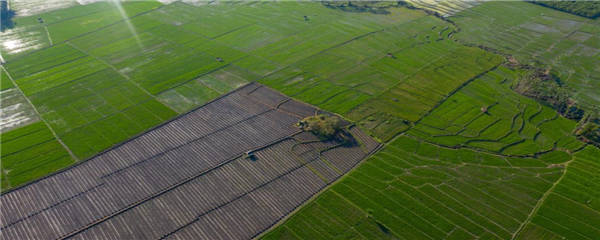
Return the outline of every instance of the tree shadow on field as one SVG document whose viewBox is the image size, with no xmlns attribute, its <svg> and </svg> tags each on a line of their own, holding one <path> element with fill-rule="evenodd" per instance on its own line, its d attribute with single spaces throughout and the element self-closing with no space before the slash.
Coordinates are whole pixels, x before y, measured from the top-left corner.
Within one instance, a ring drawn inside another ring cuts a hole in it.
<svg viewBox="0 0 600 240">
<path fill-rule="evenodd" d="M 6 0 L 0 0 L 0 31 L 3 32 L 7 29 L 14 27 L 14 23 L 11 19 L 15 16 L 15 12 L 13 10 L 9 10 L 8 8 L 8 4 Z"/>
</svg>

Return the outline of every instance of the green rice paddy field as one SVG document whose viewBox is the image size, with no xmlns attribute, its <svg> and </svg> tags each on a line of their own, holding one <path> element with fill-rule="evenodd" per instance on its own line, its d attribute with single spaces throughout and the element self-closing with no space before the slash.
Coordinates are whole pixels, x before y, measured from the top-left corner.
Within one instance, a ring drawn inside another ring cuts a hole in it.
<svg viewBox="0 0 600 240">
<path fill-rule="evenodd" d="M 115 4 L 101 2 L 67 8 L 15 19 L 16 27 L 0 34 L 2 55 L 6 61 L 1 70 L 2 110 L 13 109 L 12 119 L 2 114 L 2 190 L 13 188 L 90 157 L 112 146 L 249 82 L 257 81 L 297 99 L 336 113 L 352 121 L 386 146 L 262 237 L 270 239 L 330 239 L 337 238 L 386 239 L 600 239 L 600 149 L 577 140 L 572 133 L 577 123 L 559 116 L 552 108 L 516 93 L 510 87 L 524 72 L 507 67 L 503 56 L 470 45 L 485 45 L 514 56 L 517 60 L 555 69 L 581 102 L 591 109 L 600 104 L 597 88 L 600 81 L 598 34 L 600 22 L 570 15 L 528 3 L 488 2 L 462 8 L 451 19 L 455 25 L 421 11 L 400 7 L 387 9 L 390 13 L 347 12 L 308 2 L 221 2 L 200 7 L 178 2 L 165 5 L 157 2 L 136 1 L 122 3 L 123 16 Z"/>
<path fill-rule="evenodd" d="M 546 239 L 566 237 L 570 239 L 597 239 L 600 235 L 600 212 L 597 205 L 599 185 L 596 180 L 600 175 L 600 150 L 592 146 L 586 146 L 569 134 L 575 123 L 559 116 L 550 108 L 517 94 L 510 89 L 510 82 L 519 74 L 502 66 L 479 77 L 451 96 L 404 134 L 389 142 L 387 146 L 301 209 L 282 224 L 264 236 L 265 239 L 323 239 L 346 238 L 371 239 L 375 238 L 410 239 Z M 481 107 L 486 107 L 488 111 L 482 112 Z"/>
</svg>

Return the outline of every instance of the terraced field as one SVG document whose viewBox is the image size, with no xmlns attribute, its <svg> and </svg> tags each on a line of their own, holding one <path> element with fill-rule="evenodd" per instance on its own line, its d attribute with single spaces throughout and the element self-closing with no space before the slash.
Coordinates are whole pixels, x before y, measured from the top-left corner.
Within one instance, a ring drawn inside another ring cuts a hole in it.
<svg viewBox="0 0 600 240">
<path fill-rule="evenodd" d="M 422 139 L 450 147 L 458 147 L 465 146 L 511 156 L 531 156 L 547 152 L 555 149 L 570 152 L 580 148 L 584 145 L 572 136 L 571 132 L 575 127 L 576 123 L 566 119 L 559 115 L 552 109 L 533 100 L 522 96 L 510 89 L 510 86 L 520 74 L 505 67 L 501 67 L 484 75 L 471 83 L 449 98 L 416 125 L 409 133 Z"/>
<path fill-rule="evenodd" d="M 455 36 L 462 41 L 490 47 L 512 55 L 519 61 L 523 63 L 531 63 L 541 67 L 550 69 L 559 76 L 561 80 L 573 90 L 575 99 L 590 109 L 600 112 L 600 100 L 597 90 L 600 85 L 600 27 L 600 21 L 589 19 L 524 2 L 499 2 L 495 1 L 483 3 L 477 6 L 461 12 L 450 19 L 460 26 L 461 32 Z"/>
<path fill-rule="evenodd" d="M 563 239 L 595 239 L 600 236 L 596 224 L 600 214 L 595 203 L 598 186 L 595 180 L 599 175 L 598 148 L 584 145 L 568 134 L 575 123 L 556 116 L 555 112 L 511 91 L 509 87 L 511 75 L 516 73 L 501 67 L 476 79 L 453 95 L 403 135 L 391 141 L 380 151 L 276 228 L 264 235 L 264 239 L 321 239 L 344 238 L 375 239 L 522 239 Z M 513 135 L 517 145 L 504 140 Z M 551 113 L 545 118 L 539 117 L 544 111 Z M 480 139 L 494 139 L 488 133 L 500 138 L 496 141 Z M 478 123 L 480 118 L 486 118 L 485 124 Z M 486 112 L 481 111 L 481 106 L 488 107 Z M 531 105 L 535 111 L 526 111 Z M 591 221 L 579 222 L 583 218 Z"/>
</svg>

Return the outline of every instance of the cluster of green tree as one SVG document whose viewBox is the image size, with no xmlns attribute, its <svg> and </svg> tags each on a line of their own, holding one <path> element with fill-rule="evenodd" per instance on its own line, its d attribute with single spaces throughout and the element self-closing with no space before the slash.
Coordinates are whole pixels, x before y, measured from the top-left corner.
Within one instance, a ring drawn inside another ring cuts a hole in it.
<svg viewBox="0 0 600 240">
<path fill-rule="evenodd" d="M 352 12 L 368 12 L 378 14 L 387 14 L 390 12 L 385 9 L 391 7 L 395 7 L 406 4 L 404 2 L 390 1 L 322 1 L 321 3 L 325 6 L 329 8 L 333 8 L 345 11 Z"/>
<path fill-rule="evenodd" d="M 552 106 L 562 115 L 567 118 L 579 121 L 584 117 L 585 111 L 580 108 L 571 96 L 571 92 L 562 84 L 560 78 L 546 70 L 546 71 L 528 66 L 523 66 L 528 72 L 513 85 L 514 90 L 521 94 L 541 101 Z"/>
<path fill-rule="evenodd" d="M 547 1 L 531 0 L 532 3 L 547 7 L 566 12 L 585 17 L 592 18 L 596 18 L 600 16 L 600 1 L 568 1 L 564 0 L 556 1 Z"/>
<path fill-rule="evenodd" d="M 339 132 L 344 128 L 342 122 L 338 117 L 334 116 L 330 116 L 322 114 L 318 114 L 320 115 L 310 116 L 305 118 L 298 122 L 298 127 L 305 131 L 309 131 L 323 138 L 328 139 L 332 138 Z"/>
<path fill-rule="evenodd" d="M 303 119 L 298 122 L 298 127 L 304 131 L 309 131 L 316 135 L 322 140 L 332 140 L 340 142 L 343 144 L 351 144 L 355 142 L 351 134 L 346 131 L 346 126 L 347 124 L 338 117 L 334 115 L 317 114 L 319 115 L 310 116 Z"/>
<path fill-rule="evenodd" d="M 4 32 L 3 31 L 8 28 L 12 28 L 13 26 L 12 18 L 13 18 L 15 14 L 14 11 L 8 9 L 8 2 L 5 0 L 0 0 L 0 31 Z"/>
</svg>

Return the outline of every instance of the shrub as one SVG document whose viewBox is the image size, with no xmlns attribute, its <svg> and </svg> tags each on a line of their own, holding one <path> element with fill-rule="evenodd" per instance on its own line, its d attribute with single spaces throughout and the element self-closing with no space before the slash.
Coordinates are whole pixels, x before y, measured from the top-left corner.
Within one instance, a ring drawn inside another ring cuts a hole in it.
<svg viewBox="0 0 600 240">
<path fill-rule="evenodd" d="M 600 126 L 592 122 L 587 122 L 576 134 L 584 137 L 588 140 L 595 144 L 600 145 Z"/>
</svg>

